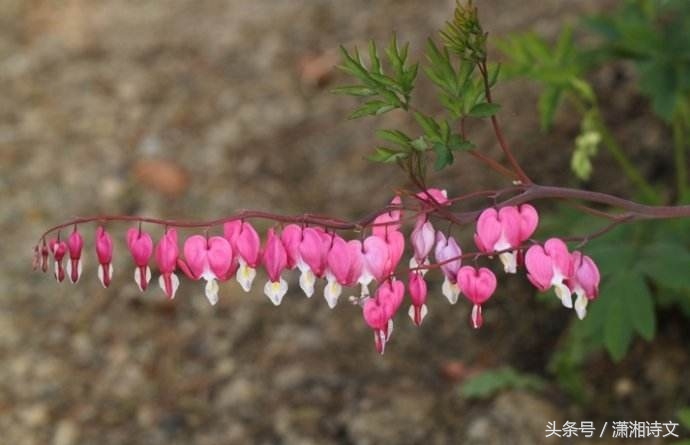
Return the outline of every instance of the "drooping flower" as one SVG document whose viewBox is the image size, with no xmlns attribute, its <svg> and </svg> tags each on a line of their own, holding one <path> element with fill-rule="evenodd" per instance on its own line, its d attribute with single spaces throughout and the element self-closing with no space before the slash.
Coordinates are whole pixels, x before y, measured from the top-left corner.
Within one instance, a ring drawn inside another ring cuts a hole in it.
<svg viewBox="0 0 690 445">
<path fill-rule="evenodd" d="M 81 258 L 83 246 L 83 238 L 75 226 L 74 231 L 69 235 L 67 242 L 67 246 L 69 253 L 70 259 L 67 264 L 66 269 L 71 282 L 76 284 L 79 280 L 82 272 L 82 262 Z"/>
<path fill-rule="evenodd" d="M 372 233 L 373 235 L 385 238 L 386 234 L 390 231 L 395 231 L 400 229 L 401 223 L 402 211 L 397 209 L 391 210 L 380 215 L 375 218 L 372 225 Z M 396 195 L 391 201 L 389 205 L 396 206 L 400 206 L 402 202 L 401 197 Z"/>
<path fill-rule="evenodd" d="M 281 235 L 281 239 L 285 248 L 287 256 L 287 268 L 292 270 L 297 266 L 301 258 L 299 248 L 302 238 L 302 228 L 295 224 L 289 224 L 283 228 Z"/>
<path fill-rule="evenodd" d="M 155 257 L 157 265 L 161 274 L 158 281 L 160 287 L 169 299 L 174 299 L 177 290 L 179 286 L 179 279 L 175 273 L 179 252 L 177 232 L 174 228 L 168 228 L 155 247 Z"/>
<path fill-rule="evenodd" d="M 469 300 L 473 303 L 471 317 L 472 325 L 475 329 L 480 327 L 483 323 L 482 310 L 481 305 L 489 299 L 495 291 L 497 283 L 496 277 L 492 271 L 484 267 L 477 269 L 471 266 L 464 266 L 458 271 L 457 281 L 463 294 Z"/>
<path fill-rule="evenodd" d="M 184 254 L 184 260 L 178 258 L 178 264 L 185 274 L 192 279 L 197 280 L 203 278 L 206 280 L 205 293 L 209 302 L 214 306 L 218 301 L 218 295 L 219 287 L 216 281 L 217 279 L 223 281 L 229 278 L 232 274 L 232 266 L 233 260 L 232 249 L 229 242 L 225 238 L 218 236 L 213 236 L 209 238 L 199 235 L 193 235 L 186 240 L 183 248 Z"/>
<path fill-rule="evenodd" d="M 40 251 L 40 266 L 41 270 L 45 273 L 47 271 L 48 265 L 48 260 L 50 252 L 50 250 L 44 238 L 42 241 Z"/>
<path fill-rule="evenodd" d="M 565 243 L 561 240 L 557 238 L 552 238 L 547 240 L 543 247 L 539 245 L 535 245 L 529 248 L 525 256 L 525 263 L 528 273 L 527 277 L 534 286 L 541 291 L 545 291 L 553 286 L 556 294 L 566 308 L 573 308 L 571 292 L 566 284 L 566 280 L 570 279 L 573 274 L 573 260 Z"/>
<path fill-rule="evenodd" d="M 519 207 L 513 206 L 506 206 L 499 209 L 487 208 L 481 213 L 477 221 L 476 232 L 474 237 L 477 247 L 484 253 L 498 252 L 506 273 L 516 273 L 517 263 L 515 252 L 505 250 L 517 248 L 532 235 L 538 224 L 538 215 L 535 208 L 528 204 L 524 204 Z"/>
<path fill-rule="evenodd" d="M 366 238 L 363 243 L 364 276 L 362 280 L 364 285 L 368 285 L 373 279 L 381 283 L 387 276 L 387 274 L 390 270 L 390 251 L 388 243 L 383 238 L 373 235 Z"/>
<path fill-rule="evenodd" d="M 258 234 L 250 223 L 240 220 L 235 220 L 224 224 L 224 237 L 230 244 L 232 251 L 237 257 L 239 264 L 236 274 L 236 278 L 241 287 L 248 293 L 256 276 L 256 269 L 259 265 L 261 257 L 260 247 L 260 239 Z"/>
<path fill-rule="evenodd" d="M 442 263 L 441 268 L 444 275 L 444 280 L 442 286 L 442 292 L 451 304 L 456 304 L 461 290 L 457 284 L 457 275 L 462 263 L 460 258 L 462 251 L 456 241 L 452 236 L 446 237 L 443 232 L 438 231 L 436 235 L 435 258 L 438 263 Z M 454 258 L 458 259 L 452 260 Z"/>
<path fill-rule="evenodd" d="M 403 235 L 400 231 L 390 231 L 384 239 L 387 245 L 389 254 L 384 273 L 384 277 L 388 277 L 394 273 L 400 262 L 404 252 L 405 244 L 405 239 Z"/>
<path fill-rule="evenodd" d="M 447 206 L 451 204 L 447 197 L 447 191 L 443 189 L 433 188 L 429 188 L 424 191 L 416 193 L 416 197 L 426 205 L 428 206 L 435 207 L 438 203 L 438 205 Z"/>
<path fill-rule="evenodd" d="M 140 290 L 145 291 L 151 278 L 151 271 L 148 264 L 153 252 L 153 243 L 150 235 L 139 228 L 130 228 L 127 232 L 127 242 L 128 248 L 131 254 L 136 267 L 134 274 L 134 279 Z"/>
<path fill-rule="evenodd" d="M 573 274 L 567 282 L 570 291 L 577 295 L 574 307 L 579 318 L 582 319 L 586 316 L 586 309 L 589 301 L 597 298 L 599 291 L 600 274 L 598 268 L 592 259 L 578 251 L 572 252 Z"/>
<path fill-rule="evenodd" d="M 300 286 L 307 297 L 312 297 L 314 290 L 315 280 L 324 276 L 327 268 L 327 250 L 330 243 L 330 235 L 326 234 L 323 230 L 315 228 L 307 228 L 302 231 L 302 238 L 299 246 L 300 260 L 297 265 L 301 272 L 300 279 Z"/>
<path fill-rule="evenodd" d="M 264 292 L 274 305 L 279 306 L 288 289 L 287 283 L 281 276 L 282 271 L 287 267 L 288 261 L 288 255 L 280 236 L 275 235 L 274 230 L 269 228 L 266 246 L 263 255 L 263 263 L 266 269 L 269 278 L 264 287 Z"/>
<path fill-rule="evenodd" d="M 67 246 L 65 242 L 54 238 L 49 241 L 49 249 L 53 256 L 54 262 L 54 273 L 55 277 L 58 282 L 62 282 L 65 277 L 65 271 L 62 264 L 62 260 L 67 252 Z"/>
<path fill-rule="evenodd" d="M 327 255 L 327 270 L 326 275 L 327 283 L 324 289 L 324 296 L 328 305 L 332 310 L 336 305 L 342 290 L 342 286 L 348 284 L 352 260 L 348 243 L 340 236 L 334 235 L 329 249 Z"/>
<path fill-rule="evenodd" d="M 416 220 L 414 228 L 410 236 L 412 246 L 414 251 L 413 262 L 411 263 L 411 267 L 415 267 L 426 263 L 429 255 L 434 246 L 435 236 L 435 231 L 433 226 L 426 215 L 420 215 Z"/>
<path fill-rule="evenodd" d="M 428 291 L 427 284 L 422 273 L 415 271 L 410 271 L 408 287 L 412 303 L 409 308 L 408 314 L 412 321 L 417 326 L 421 326 L 423 320 L 428 313 L 428 309 L 425 303 L 426 303 Z"/>
<path fill-rule="evenodd" d="M 103 226 L 99 226 L 96 231 L 96 236 L 95 245 L 99 264 L 98 269 L 98 277 L 104 288 L 107 288 L 111 282 L 113 271 L 112 261 L 113 251 L 113 243 L 111 238 Z"/>
<path fill-rule="evenodd" d="M 402 303 L 404 295 L 404 285 L 399 281 L 393 279 L 381 284 L 376 291 L 374 296 L 365 300 L 363 307 L 363 315 L 366 322 L 374 332 L 375 346 L 378 353 L 384 354 L 385 346 L 389 340 L 393 331 L 393 318 Z"/>
</svg>

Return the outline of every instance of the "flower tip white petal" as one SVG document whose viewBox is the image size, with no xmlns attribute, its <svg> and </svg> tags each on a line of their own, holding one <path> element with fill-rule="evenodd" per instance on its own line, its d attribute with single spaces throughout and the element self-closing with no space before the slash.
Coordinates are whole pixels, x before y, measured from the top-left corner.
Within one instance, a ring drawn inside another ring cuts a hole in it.
<svg viewBox="0 0 690 445">
<path fill-rule="evenodd" d="M 286 281 L 281 278 L 280 281 L 276 282 L 267 281 L 264 287 L 264 293 L 271 301 L 275 306 L 279 306 L 281 303 L 284 296 L 287 292 L 288 286 Z"/>
<path fill-rule="evenodd" d="M 587 311 L 588 300 L 583 294 L 579 294 L 576 299 L 574 306 L 576 312 L 579 319 L 582 320 L 585 318 Z"/>
<path fill-rule="evenodd" d="M 330 309 L 334 309 L 337 304 L 338 299 L 342 292 L 342 286 L 336 281 L 328 281 L 324 289 L 324 296 L 327 303 Z"/>
<path fill-rule="evenodd" d="M 216 305 L 219 300 L 218 294 L 219 288 L 218 284 L 215 279 L 211 279 L 206 282 L 205 289 L 205 294 L 208 300 L 211 305 Z"/>
<path fill-rule="evenodd" d="M 504 252 L 499 255 L 499 258 L 503 264 L 505 273 L 515 274 L 517 271 L 517 261 L 516 256 L 514 252 Z"/>
<path fill-rule="evenodd" d="M 457 303 L 460 292 L 459 286 L 455 283 L 451 283 L 447 278 L 445 278 L 442 287 L 442 292 L 452 306 Z"/>
<path fill-rule="evenodd" d="M 315 277 L 311 270 L 304 270 L 300 275 L 299 283 L 300 287 L 308 298 L 312 297 L 314 293 Z"/>
<path fill-rule="evenodd" d="M 573 308 L 572 296 L 570 290 L 566 285 L 562 283 L 557 283 L 559 284 L 554 285 L 554 289 L 557 296 L 561 301 L 564 307 L 571 309 Z"/>
<path fill-rule="evenodd" d="M 250 292 L 252 284 L 255 278 L 256 274 L 256 270 L 245 263 L 241 261 L 236 273 L 236 278 L 238 282 L 242 288 L 245 292 Z"/>
</svg>

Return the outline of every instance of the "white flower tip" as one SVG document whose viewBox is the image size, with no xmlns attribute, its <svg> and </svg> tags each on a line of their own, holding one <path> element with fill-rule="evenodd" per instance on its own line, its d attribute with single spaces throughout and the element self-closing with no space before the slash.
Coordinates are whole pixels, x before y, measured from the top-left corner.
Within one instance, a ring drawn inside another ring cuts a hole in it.
<svg viewBox="0 0 690 445">
<path fill-rule="evenodd" d="M 337 304 L 338 299 L 342 292 L 342 286 L 336 281 L 328 281 L 324 289 L 324 296 L 327 303 L 330 309 L 334 309 Z"/>
<path fill-rule="evenodd" d="M 166 288 L 165 277 L 162 275 L 160 275 L 158 280 L 159 286 L 169 299 L 174 299 L 178 288 L 179 288 L 179 279 L 175 273 L 171 273 L 170 278 L 170 289 Z"/>
<path fill-rule="evenodd" d="M 554 284 L 554 289 L 557 296 L 561 301 L 564 307 L 571 309 L 573 306 L 572 298 L 570 290 L 564 283 L 560 283 L 555 285 Z"/>
<path fill-rule="evenodd" d="M 108 284 L 107 282 L 106 284 L 105 277 L 106 277 L 105 272 L 104 265 L 100 264 L 99 265 L 97 271 L 98 278 L 104 288 L 106 288 L 109 286 L 110 280 L 112 280 L 113 272 L 113 268 L 112 264 L 108 264 L 108 269 L 107 276 L 109 280 Z"/>
<path fill-rule="evenodd" d="M 504 252 L 499 255 L 499 258 L 503 264 L 505 273 L 515 274 L 517 271 L 517 262 L 515 253 L 511 252 Z"/>
<path fill-rule="evenodd" d="M 256 274 L 256 270 L 248 266 L 242 261 L 241 261 L 236 274 L 236 278 L 238 282 L 242 288 L 245 292 L 250 292 L 252 284 L 255 278 Z"/>
<path fill-rule="evenodd" d="M 312 297 L 314 293 L 315 277 L 311 270 L 306 270 L 301 273 L 299 281 L 300 287 L 308 298 Z"/>
<path fill-rule="evenodd" d="M 219 300 L 218 294 L 219 288 L 218 284 L 215 279 L 211 279 L 206 282 L 205 289 L 205 294 L 208 300 L 211 305 L 216 305 Z"/>
<path fill-rule="evenodd" d="M 287 283 L 284 279 L 280 278 L 280 281 L 275 282 L 267 281 L 264 287 L 264 293 L 276 307 L 280 305 L 285 294 L 287 293 L 288 287 Z"/>
<path fill-rule="evenodd" d="M 151 270 L 147 265 L 143 274 L 141 268 L 137 267 L 134 271 L 134 279 L 140 291 L 143 292 L 146 290 L 147 286 L 151 279 Z"/>
<path fill-rule="evenodd" d="M 456 304 L 460 295 L 460 291 L 459 287 L 456 283 L 452 283 L 445 277 L 442 287 L 442 292 L 449 302 L 452 305 Z"/>
<path fill-rule="evenodd" d="M 425 303 L 418 308 L 417 309 L 414 305 L 410 305 L 408 312 L 408 314 L 413 323 L 414 324 L 419 327 L 428 313 L 428 309 Z"/>
<path fill-rule="evenodd" d="M 588 300 L 584 294 L 579 294 L 576 299 L 574 306 L 576 312 L 579 319 L 582 320 L 585 318 L 587 311 Z"/>
</svg>

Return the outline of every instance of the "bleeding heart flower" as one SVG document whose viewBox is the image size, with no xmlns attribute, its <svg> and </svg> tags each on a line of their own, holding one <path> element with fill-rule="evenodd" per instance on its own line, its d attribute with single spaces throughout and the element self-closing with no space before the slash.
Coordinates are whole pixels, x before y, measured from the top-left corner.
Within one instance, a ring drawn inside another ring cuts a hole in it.
<svg viewBox="0 0 690 445">
<path fill-rule="evenodd" d="M 491 208 L 486 209 L 481 213 L 477 223 L 475 237 L 475 243 L 480 250 L 487 253 L 501 251 L 518 247 L 532 235 L 538 224 L 538 215 L 535 208 L 528 204 L 523 204 L 519 208 L 514 206 L 505 206 L 498 210 Z M 499 257 L 504 265 L 505 273 L 515 273 L 517 268 L 517 258 L 513 251 L 499 253 Z"/>
<path fill-rule="evenodd" d="M 314 286 L 316 278 L 320 278 L 324 276 L 327 268 L 327 254 L 330 243 L 330 236 L 320 229 L 312 228 L 307 228 L 302 231 L 302 238 L 299 247 L 300 260 L 297 265 L 301 272 L 300 279 L 300 286 L 307 297 L 311 297 L 314 292 Z"/>
<path fill-rule="evenodd" d="M 327 253 L 327 270 L 326 275 L 327 283 L 324 289 L 324 296 L 328 305 L 332 310 L 336 305 L 342 290 L 342 285 L 347 285 L 348 283 L 351 265 L 350 249 L 348 244 L 341 236 L 334 235 L 330 248 Z"/>
<path fill-rule="evenodd" d="M 112 261 L 113 251 L 113 243 L 111 238 L 103 226 L 98 226 L 96 233 L 96 239 L 95 243 L 97 255 L 99 263 L 98 270 L 98 277 L 104 288 L 107 288 L 111 282 L 113 271 Z"/>
<path fill-rule="evenodd" d="M 428 309 L 425 303 L 427 298 L 428 289 L 423 274 L 416 271 L 412 271 L 409 276 L 409 280 L 408 287 L 412 303 L 409 308 L 408 314 L 412 321 L 417 326 L 421 326 L 423 320 L 428 313 Z"/>
<path fill-rule="evenodd" d="M 392 210 L 376 217 L 373 222 L 372 227 L 372 234 L 384 238 L 388 232 L 399 230 L 401 226 L 402 210 Z M 400 206 L 402 203 L 401 197 L 396 195 L 391 201 L 389 205 Z"/>
<path fill-rule="evenodd" d="M 218 295 L 219 287 L 216 280 L 227 280 L 232 273 L 232 266 L 233 260 L 232 249 L 229 242 L 224 237 L 214 236 L 209 238 L 199 235 L 193 235 L 186 240 L 184 246 L 184 260 L 178 258 L 178 264 L 185 274 L 196 281 L 203 277 L 207 282 L 205 288 L 205 293 L 209 302 L 214 306 L 218 301 Z"/>
<path fill-rule="evenodd" d="M 62 260 L 67 252 L 67 247 L 66 243 L 54 238 L 49 241 L 49 249 L 53 256 L 54 260 L 54 273 L 55 277 L 58 282 L 62 282 L 65 277 L 65 271 L 62 264 Z"/>
<path fill-rule="evenodd" d="M 153 243 L 150 235 L 138 228 L 130 228 L 127 232 L 127 245 L 136 266 L 134 275 L 134 279 L 141 291 L 145 291 L 151 278 L 151 272 L 148 263 L 153 251 Z"/>
<path fill-rule="evenodd" d="M 362 280 L 366 286 L 370 283 L 372 278 L 381 283 L 388 275 L 390 266 L 390 251 L 388 243 L 382 238 L 373 235 L 366 238 L 363 243 L 363 254 L 365 275 Z"/>
<path fill-rule="evenodd" d="M 472 324 L 474 328 L 479 328 L 483 323 L 482 310 L 481 305 L 489 299 L 496 289 L 497 281 L 493 272 L 487 268 L 482 267 L 478 270 L 471 266 L 464 266 L 458 271 L 457 281 L 464 296 L 473 303 L 473 307 L 471 317 Z"/>
<path fill-rule="evenodd" d="M 430 188 L 418 193 L 417 192 L 416 197 L 426 205 L 433 207 L 437 205 L 447 206 L 451 204 L 447 197 L 447 191 L 442 189 L 434 188 Z"/>
<path fill-rule="evenodd" d="M 298 264 L 301 258 L 299 247 L 302 240 L 302 228 L 295 224 L 289 224 L 283 228 L 281 235 L 281 239 L 286 250 L 287 256 L 287 268 L 294 269 Z"/>
<path fill-rule="evenodd" d="M 273 229 L 269 229 L 266 246 L 264 251 L 263 262 L 269 278 L 264 287 L 264 292 L 274 305 L 279 306 L 288 289 L 288 284 L 281 276 L 283 270 L 287 267 L 288 259 L 288 255 L 284 245 L 280 237 L 275 234 Z"/>
<path fill-rule="evenodd" d="M 399 281 L 393 279 L 380 285 L 375 294 L 374 297 L 366 299 L 363 306 L 363 315 L 367 323 L 374 331 L 375 344 L 377 352 L 383 354 L 385 348 L 385 344 L 388 342 L 393 331 L 393 321 L 392 319 L 402 303 L 404 295 L 404 285 Z"/>
<path fill-rule="evenodd" d="M 437 231 L 436 237 L 435 258 L 438 263 L 442 263 L 441 268 L 444 275 L 444 281 L 442 287 L 442 293 L 452 305 L 457 302 L 461 290 L 457 284 L 457 274 L 461 266 L 461 259 L 462 251 L 455 239 L 451 236 L 447 238 L 441 231 Z M 452 260 L 454 258 L 458 259 Z"/>
<path fill-rule="evenodd" d="M 428 220 L 426 215 L 420 215 L 417 219 L 413 230 L 411 233 L 410 237 L 414 252 L 414 258 L 418 266 L 425 263 L 429 254 L 434 247 L 435 235 L 435 231 L 430 221 Z"/>
<path fill-rule="evenodd" d="M 172 228 L 166 230 L 165 234 L 161 238 L 155 248 L 155 257 L 157 265 L 161 273 L 158 282 L 160 287 L 169 299 L 174 299 L 177 290 L 179 286 L 179 279 L 175 273 L 177 263 L 179 255 L 178 239 L 176 230 Z"/>
<path fill-rule="evenodd" d="M 586 309 L 589 301 L 597 298 L 599 292 L 600 274 L 598 268 L 592 259 L 578 251 L 572 252 L 573 273 L 572 277 L 566 282 L 570 290 L 577 295 L 574 307 L 579 318 L 582 319 L 586 316 Z"/>
<path fill-rule="evenodd" d="M 71 282 L 76 283 L 78 282 L 82 272 L 82 262 L 81 257 L 83 246 L 83 239 L 76 227 L 67 239 L 67 247 L 69 252 L 70 260 L 67 264 L 66 269 Z"/>
<path fill-rule="evenodd" d="M 565 282 L 573 276 L 573 261 L 566 245 L 563 241 L 557 238 L 552 238 L 547 240 L 543 247 L 539 245 L 535 245 L 529 248 L 525 256 L 525 262 L 528 273 L 527 277 L 538 290 L 545 291 L 553 286 L 556 294 L 566 308 L 573 308 L 571 292 Z"/>
</svg>

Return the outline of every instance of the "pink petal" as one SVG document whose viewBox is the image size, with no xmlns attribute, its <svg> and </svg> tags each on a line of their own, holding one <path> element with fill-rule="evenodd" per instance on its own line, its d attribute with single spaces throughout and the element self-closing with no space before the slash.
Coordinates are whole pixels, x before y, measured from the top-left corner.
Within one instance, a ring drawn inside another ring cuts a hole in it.
<svg viewBox="0 0 690 445">
<path fill-rule="evenodd" d="M 350 240 L 348 243 L 348 252 L 350 259 L 350 266 L 347 277 L 347 286 L 351 286 L 358 282 L 358 281 L 362 275 L 364 266 L 364 260 L 362 250 L 362 243 L 358 240 Z"/>
<path fill-rule="evenodd" d="M 113 248 L 113 244 L 112 239 L 110 236 L 102 226 L 98 226 L 96 233 L 96 250 L 98 259 L 100 264 L 110 264 L 112 260 Z"/>
<path fill-rule="evenodd" d="M 520 241 L 521 243 L 529 239 L 534 233 L 538 225 L 539 219 L 538 212 L 532 205 L 528 204 L 523 204 L 519 207 L 520 219 L 521 217 L 520 232 Z"/>
<path fill-rule="evenodd" d="M 426 190 L 418 193 L 417 192 L 416 197 L 426 204 L 433 206 L 437 205 L 442 205 L 446 206 L 451 204 L 447 197 L 447 192 L 444 190 L 436 188 L 430 188 Z"/>
<path fill-rule="evenodd" d="M 388 320 L 382 306 L 379 303 L 376 299 L 370 298 L 364 303 L 363 310 L 363 316 L 368 326 L 375 330 L 384 329 L 387 324 Z"/>
<path fill-rule="evenodd" d="M 198 235 L 193 235 L 186 239 L 183 250 L 186 265 L 191 273 L 191 276 L 195 279 L 199 279 L 208 266 L 207 247 L 207 240 L 204 236 Z M 186 269 L 182 266 L 183 271 Z"/>
<path fill-rule="evenodd" d="M 400 229 L 400 223 L 402 212 L 399 210 L 392 210 L 376 217 L 373 223 L 372 230 L 373 235 L 381 237 L 385 237 L 388 232 L 398 230 Z M 391 200 L 390 204 L 395 205 L 399 205 L 402 203 L 400 196 L 396 196 Z"/>
<path fill-rule="evenodd" d="M 411 300 L 414 306 L 420 306 L 426 303 L 427 297 L 427 284 L 423 277 L 422 273 L 414 272 L 410 272 L 408 287 L 409 291 Z"/>
<path fill-rule="evenodd" d="M 541 245 L 534 245 L 529 248 L 525 255 L 525 263 L 528 273 L 528 279 L 541 291 L 545 291 L 551 286 L 551 282 L 553 278 L 553 262 L 549 255 L 548 256 Z"/>
<path fill-rule="evenodd" d="M 327 254 L 327 260 L 328 268 L 335 277 L 338 283 L 342 285 L 347 285 L 349 276 L 350 266 L 350 253 L 347 242 L 341 237 L 336 235 L 333 239 L 330 249 Z"/>
<path fill-rule="evenodd" d="M 497 283 L 496 278 L 493 272 L 485 267 L 478 270 L 471 266 L 464 266 L 458 272 L 457 281 L 461 290 L 466 297 L 475 304 L 481 304 L 488 300 L 495 291 Z"/>
<path fill-rule="evenodd" d="M 382 281 L 385 277 L 387 272 L 386 268 L 389 263 L 389 245 L 381 238 L 373 235 L 364 239 L 363 248 L 364 268 L 378 281 Z"/>
<path fill-rule="evenodd" d="M 554 268 L 562 274 L 566 278 L 573 276 L 573 264 L 571 255 L 568 250 L 567 246 L 561 239 L 555 238 L 551 238 L 544 243 L 544 251 L 551 257 Z"/>
<path fill-rule="evenodd" d="M 230 243 L 223 237 L 217 236 L 213 236 L 208 239 L 206 251 L 207 259 L 210 270 L 218 279 L 223 280 L 227 279 L 232 263 L 232 249 Z"/>
<path fill-rule="evenodd" d="M 144 231 L 134 228 L 130 228 L 127 232 L 127 243 L 133 259 L 135 263 L 138 267 L 142 267 L 146 266 L 153 252 L 153 243 L 150 235 Z"/>
<path fill-rule="evenodd" d="M 284 245 L 280 237 L 275 235 L 273 229 L 269 229 L 267 239 L 263 262 L 269 277 L 272 282 L 279 282 L 280 280 L 282 271 L 287 267 L 287 262 L 288 256 Z"/>
<path fill-rule="evenodd" d="M 76 230 L 70 234 L 67 241 L 67 245 L 70 256 L 70 258 L 76 260 L 80 258 L 81 256 L 83 245 L 83 238 L 79 232 Z"/>
<path fill-rule="evenodd" d="M 430 221 L 426 220 L 426 215 L 420 215 L 417 219 L 415 226 L 410 236 L 412 245 L 415 253 L 415 257 L 418 263 L 422 263 L 428 256 L 434 246 L 435 236 L 435 231 Z"/>
<path fill-rule="evenodd" d="M 502 233 L 505 240 L 511 247 L 517 247 L 521 244 L 520 236 L 521 224 L 522 222 L 520 214 L 515 206 L 507 206 L 500 209 L 498 215 L 502 228 Z"/>
<path fill-rule="evenodd" d="M 178 256 L 179 256 L 179 249 L 177 239 L 177 234 L 176 229 L 172 228 L 167 230 L 165 234 L 161 238 L 155 248 L 155 254 L 156 262 L 161 273 L 166 274 L 170 274 L 175 270 Z"/>
<path fill-rule="evenodd" d="M 498 212 L 493 208 L 486 208 L 480 215 L 477 221 L 475 237 L 475 242 L 478 248 L 483 252 L 490 252 L 494 250 L 494 246 L 501 236 L 502 226 L 498 219 Z"/>
<path fill-rule="evenodd" d="M 456 241 L 452 236 L 447 239 L 441 231 L 437 231 L 436 237 L 435 258 L 438 263 L 444 262 L 453 258 L 456 258 L 462 255 L 462 251 Z M 444 274 L 452 283 L 456 283 L 457 273 L 461 266 L 461 259 L 457 259 L 444 264 L 440 267 Z"/>
<path fill-rule="evenodd" d="M 257 268 L 260 260 L 260 239 L 258 234 L 251 224 L 243 222 L 239 233 L 236 239 L 236 249 L 238 254 L 251 268 Z"/>
<path fill-rule="evenodd" d="M 294 269 L 300 259 L 299 246 L 302 239 L 302 228 L 295 224 L 290 224 L 285 226 L 281 234 L 281 239 L 286 250 L 287 256 L 287 267 L 290 269 Z"/>
<path fill-rule="evenodd" d="M 315 276 L 320 277 L 324 275 L 327 264 L 325 247 L 322 236 L 323 232 L 313 228 L 305 228 L 302 233 L 302 240 L 299 247 L 300 254 L 303 260 L 311 270 Z"/>
</svg>

